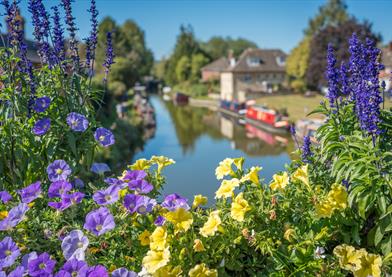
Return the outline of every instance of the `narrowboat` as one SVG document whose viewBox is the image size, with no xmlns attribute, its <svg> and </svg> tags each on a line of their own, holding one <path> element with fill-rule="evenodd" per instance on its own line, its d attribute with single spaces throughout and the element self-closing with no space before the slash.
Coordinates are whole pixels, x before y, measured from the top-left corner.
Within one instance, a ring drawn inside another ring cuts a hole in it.
<svg viewBox="0 0 392 277">
<path fill-rule="evenodd" d="M 288 117 L 282 114 L 277 111 L 263 106 L 257 105 L 247 106 L 246 112 L 246 116 L 245 120 L 249 123 L 255 126 L 270 132 L 273 133 L 284 133 L 288 132 L 290 124 L 289 123 Z"/>
<path fill-rule="evenodd" d="M 220 103 L 220 110 L 224 113 L 228 114 L 232 116 L 241 117 L 245 116 L 244 115 L 243 111 L 246 109 L 246 104 L 244 103 L 232 102 L 234 101 L 221 100 Z"/>
<path fill-rule="evenodd" d="M 189 96 L 185 94 L 180 92 L 176 92 L 174 95 L 174 96 L 173 100 L 176 105 L 184 105 L 188 104 L 189 100 Z"/>
<path fill-rule="evenodd" d="M 305 136 L 309 136 L 312 142 L 317 143 L 317 138 L 316 140 L 315 134 L 318 128 L 323 125 L 323 120 L 319 119 L 301 119 L 296 122 L 296 135 L 297 133 L 299 139 L 302 140 Z"/>
</svg>

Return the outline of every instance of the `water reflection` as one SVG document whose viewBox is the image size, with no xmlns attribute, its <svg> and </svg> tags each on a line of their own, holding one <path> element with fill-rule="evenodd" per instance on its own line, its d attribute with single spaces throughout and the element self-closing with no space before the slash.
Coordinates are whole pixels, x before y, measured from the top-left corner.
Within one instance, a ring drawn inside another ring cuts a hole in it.
<svg viewBox="0 0 392 277">
<path fill-rule="evenodd" d="M 226 157 L 234 157 L 245 156 L 247 167 L 258 165 L 263 167 L 261 174 L 269 181 L 274 172 L 284 169 L 284 165 L 289 162 L 289 153 L 293 151 L 294 146 L 289 137 L 273 135 L 249 125 L 240 124 L 237 118 L 233 118 L 215 111 L 211 111 L 207 109 L 188 106 L 176 106 L 171 102 L 166 102 L 156 95 L 150 99 L 156 111 L 157 126 L 155 137 L 147 142 L 143 151 L 137 154 L 135 160 L 142 157 L 147 158 L 153 155 L 165 155 L 175 159 L 177 164 L 164 170 L 168 183 L 165 189 L 165 193 L 177 192 L 191 199 L 195 193 L 201 193 L 206 195 L 212 200 L 219 183 L 214 174 L 214 170 L 218 163 Z"/>
</svg>

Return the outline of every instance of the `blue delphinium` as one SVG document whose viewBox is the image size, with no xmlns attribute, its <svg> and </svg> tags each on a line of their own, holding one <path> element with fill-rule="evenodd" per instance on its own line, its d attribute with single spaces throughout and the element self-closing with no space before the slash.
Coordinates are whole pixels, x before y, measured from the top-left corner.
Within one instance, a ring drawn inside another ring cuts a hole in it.
<svg viewBox="0 0 392 277">
<path fill-rule="evenodd" d="M 53 13 L 52 19 L 53 21 L 53 46 L 54 50 L 53 52 L 56 57 L 57 61 L 57 63 L 60 63 L 64 61 L 65 57 L 65 53 L 64 48 L 65 48 L 64 43 L 64 37 L 63 30 L 60 19 L 60 14 L 58 8 L 59 7 L 52 7 Z"/>
<path fill-rule="evenodd" d="M 89 68 L 91 65 L 91 70 L 93 70 L 93 64 L 95 57 L 95 52 L 97 44 L 98 28 L 98 11 L 96 7 L 96 2 L 95 0 L 91 0 L 91 3 L 89 11 L 91 15 L 90 21 L 91 23 L 91 29 L 89 38 L 86 39 L 86 46 L 87 44 L 86 53 L 86 64 Z"/>
<path fill-rule="evenodd" d="M 329 100 L 330 107 L 335 107 L 339 94 L 339 75 L 338 70 L 336 66 L 337 61 L 334 52 L 333 46 L 330 44 L 328 45 L 327 60 L 327 71 L 326 73 L 328 81 L 328 91 L 327 95 L 326 95 Z"/>
<path fill-rule="evenodd" d="M 308 163 L 310 162 L 310 158 L 312 155 L 312 153 L 310 147 L 311 143 L 310 136 L 304 136 L 304 139 L 303 144 L 301 148 L 302 154 L 301 152 L 301 157 L 303 162 Z"/>
<path fill-rule="evenodd" d="M 72 0 L 61 0 L 61 4 L 63 7 L 65 12 L 66 18 L 65 20 L 69 34 L 70 38 L 69 42 L 70 46 L 71 58 L 72 58 L 74 62 L 74 66 L 79 67 L 78 43 L 76 39 L 76 34 L 77 28 L 75 23 L 75 19 L 72 14 L 72 8 L 71 4 Z"/>
<path fill-rule="evenodd" d="M 106 56 L 105 60 L 103 64 L 103 65 L 105 69 L 105 73 L 104 82 L 108 81 L 107 80 L 107 77 L 111 66 L 114 62 L 114 53 L 112 41 L 112 33 L 110 32 L 108 32 L 106 38 L 107 36 L 107 41 Z"/>
</svg>

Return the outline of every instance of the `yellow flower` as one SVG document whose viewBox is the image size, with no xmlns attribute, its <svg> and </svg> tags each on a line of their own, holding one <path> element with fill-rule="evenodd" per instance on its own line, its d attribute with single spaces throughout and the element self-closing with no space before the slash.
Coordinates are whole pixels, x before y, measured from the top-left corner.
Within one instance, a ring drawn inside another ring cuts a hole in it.
<svg viewBox="0 0 392 277">
<path fill-rule="evenodd" d="M 333 252 L 339 259 L 339 264 L 341 268 L 352 271 L 355 271 L 361 268 L 361 257 L 367 252 L 362 249 L 357 251 L 354 247 L 344 244 L 343 244 L 336 247 L 335 248 Z"/>
<path fill-rule="evenodd" d="M 203 263 L 197 265 L 189 271 L 189 277 L 218 277 L 217 270 L 213 269 L 210 269 Z"/>
<path fill-rule="evenodd" d="M 296 170 L 292 176 L 292 179 L 301 181 L 302 182 L 307 186 L 309 187 L 308 170 L 308 164 L 307 164 L 303 166 L 302 166 Z"/>
<path fill-rule="evenodd" d="M 336 209 L 345 209 L 347 206 L 348 193 L 346 192 L 346 188 L 343 186 L 339 184 L 333 184 L 331 190 L 328 194 L 327 199 L 333 204 Z"/>
<path fill-rule="evenodd" d="M 219 216 L 219 210 L 213 212 L 211 212 L 207 221 L 204 225 L 200 230 L 200 234 L 205 237 L 212 236 L 214 235 L 217 230 L 218 232 L 219 227 L 221 224 L 221 220 Z"/>
<path fill-rule="evenodd" d="M 182 270 L 180 266 L 173 267 L 169 265 L 167 265 L 157 270 L 152 276 L 155 277 L 177 277 L 181 276 Z"/>
<path fill-rule="evenodd" d="M 148 273 L 153 274 L 160 268 L 164 267 L 169 261 L 170 259 L 170 255 L 169 248 L 167 248 L 162 251 L 154 251 L 152 250 L 148 251 L 146 255 L 143 259 L 142 263 L 144 267 L 147 271 Z"/>
<path fill-rule="evenodd" d="M 316 216 L 319 218 L 330 218 L 332 215 L 334 211 L 334 208 L 329 201 L 324 201 L 315 205 Z"/>
<path fill-rule="evenodd" d="M 201 240 L 199 239 L 195 239 L 194 242 L 193 248 L 195 252 L 200 252 L 205 251 L 204 245 L 203 244 Z"/>
<path fill-rule="evenodd" d="M 146 170 L 150 168 L 151 164 L 152 163 L 148 160 L 144 159 L 138 159 L 135 163 L 130 166 L 129 165 L 130 169 L 135 170 Z"/>
<path fill-rule="evenodd" d="M 263 168 L 259 167 L 252 167 L 249 172 L 249 173 L 244 176 L 241 178 L 241 182 L 250 181 L 255 184 L 258 185 L 260 185 L 259 177 L 258 176 L 258 172 Z"/>
<path fill-rule="evenodd" d="M 242 157 L 238 158 L 233 159 L 233 162 L 237 168 L 237 169 L 242 170 L 243 165 L 244 161 L 244 158 Z"/>
<path fill-rule="evenodd" d="M 192 206 L 192 208 L 195 208 L 202 205 L 206 205 L 208 201 L 208 198 L 200 194 L 199 195 L 195 195 L 194 200 Z"/>
<path fill-rule="evenodd" d="M 242 222 L 244 219 L 245 213 L 251 209 L 249 206 L 248 202 L 243 197 L 243 192 L 239 193 L 232 203 L 231 208 L 231 217 L 236 220 L 240 222 Z"/>
<path fill-rule="evenodd" d="M 174 211 L 167 212 L 164 217 L 169 221 L 174 224 L 175 229 L 175 233 L 179 232 L 184 231 L 184 232 L 188 230 L 193 222 L 193 218 L 191 213 L 187 211 L 183 208 L 179 208 Z"/>
<path fill-rule="evenodd" d="M 110 273 L 114 271 L 115 269 L 116 271 L 116 266 L 115 265 L 111 265 L 109 268 L 109 271 Z"/>
<path fill-rule="evenodd" d="M 142 246 L 146 246 L 150 244 L 150 239 L 149 239 L 151 234 L 148 230 L 144 230 L 139 236 L 138 238 Z"/>
<path fill-rule="evenodd" d="M 222 161 L 221 161 L 215 171 L 215 174 L 218 180 L 224 179 L 223 178 L 223 177 L 234 173 L 231 166 L 233 164 L 234 160 L 230 158 L 227 158 Z"/>
<path fill-rule="evenodd" d="M 120 190 L 119 193 L 119 197 L 122 198 L 128 193 L 128 189 L 125 188 L 125 189 Z"/>
<path fill-rule="evenodd" d="M 382 260 L 380 256 L 378 255 L 365 253 L 361 258 L 361 268 L 353 272 L 354 276 L 357 277 L 369 277 L 367 276 L 377 277 L 381 276 L 381 272 Z"/>
<path fill-rule="evenodd" d="M 101 251 L 101 249 L 96 247 L 90 247 L 92 248 L 88 248 L 88 252 L 92 254 L 95 254 Z"/>
<path fill-rule="evenodd" d="M 0 211 L 0 220 L 1 220 L 7 217 L 8 215 L 8 211 Z"/>
<path fill-rule="evenodd" d="M 273 190 L 284 190 L 285 188 L 289 183 L 289 177 L 287 172 L 285 172 L 281 175 L 276 175 L 278 174 L 273 175 L 273 182 L 270 183 L 270 188 Z"/>
<path fill-rule="evenodd" d="M 31 208 L 35 205 L 35 202 L 30 202 L 29 204 L 28 202 L 28 207 Z"/>
<path fill-rule="evenodd" d="M 160 251 L 164 250 L 166 245 L 167 233 L 164 227 L 157 227 L 151 235 L 149 239 L 150 241 L 150 249 L 153 250 L 160 250 Z"/>
<path fill-rule="evenodd" d="M 221 185 L 217 191 L 215 193 L 215 198 L 226 198 L 232 196 L 234 189 L 239 186 L 240 182 L 237 178 L 233 178 L 235 179 L 227 180 L 223 180 Z"/>
<path fill-rule="evenodd" d="M 158 173 L 160 173 L 162 169 L 169 165 L 174 164 L 175 162 L 175 161 L 164 156 L 152 156 L 150 160 L 152 162 L 158 165 Z"/>
<path fill-rule="evenodd" d="M 295 235 L 296 233 L 294 229 L 290 228 L 286 230 L 283 236 L 284 238 L 285 239 L 290 242 L 291 242 L 291 240 Z"/>
</svg>

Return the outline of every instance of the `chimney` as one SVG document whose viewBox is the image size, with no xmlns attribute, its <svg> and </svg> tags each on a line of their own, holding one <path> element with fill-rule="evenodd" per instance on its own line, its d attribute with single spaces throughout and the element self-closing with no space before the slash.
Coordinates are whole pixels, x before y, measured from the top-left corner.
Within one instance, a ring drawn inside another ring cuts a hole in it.
<svg viewBox="0 0 392 277">
<path fill-rule="evenodd" d="M 234 67 L 236 63 L 236 62 L 233 51 L 231 48 L 228 52 L 228 58 L 230 67 Z"/>
</svg>

